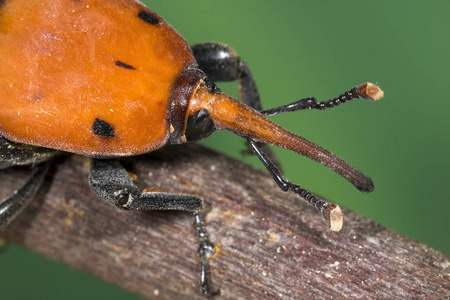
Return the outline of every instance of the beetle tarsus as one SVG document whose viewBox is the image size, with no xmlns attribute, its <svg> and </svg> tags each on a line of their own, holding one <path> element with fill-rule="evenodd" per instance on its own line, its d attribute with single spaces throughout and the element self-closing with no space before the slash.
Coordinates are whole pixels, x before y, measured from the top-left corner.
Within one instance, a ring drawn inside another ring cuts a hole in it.
<svg viewBox="0 0 450 300">
<path fill-rule="evenodd" d="M 209 258 L 213 257 L 216 253 L 216 249 L 213 243 L 209 241 L 208 235 L 206 229 L 206 223 L 202 219 L 199 213 L 195 213 L 195 219 L 193 225 L 196 231 L 199 242 L 198 254 L 201 260 L 201 266 L 200 283 L 201 291 L 203 295 L 217 295 L 220 293 L 220 289 L 215 289 L 212 283 L 209 267 L 207 262 Z"/>
<path fill-rule="evenodd" d="M 288 186 L 290 190 L 297 194 L 304 199 L 321 213 L 325 219 L 329 224 L 330 230 L 335 231 L 340 231 L 342 227 L 343 223 L 343 216 L 341 210 L 339 206 L 333 203 L 326 202 L 310 192 L 306 190 L 300 186 L 292 183 L 283 178 Z M 281 172 L 279 177 L 282 177 Z"/>
<path fill-rule="evenodd" d="M 300 186 L 290 182 L 284 177 L 280 171 L 267 157 L 264 153 L 257 145 L 255 141 L 248 139 L 248 145 L 253 152 L 260 160 L 269 172 L 271 176 L 280 188 L 284 191 L 291 191 L 297 194 L 304 199 L 321 213 L 325 219 L 329 224 L 331 231 L 338 231 L 342 228 L 343 220 L 343 216 L 339 206 L 333 203 L 326 202 Z"/>
</svg>

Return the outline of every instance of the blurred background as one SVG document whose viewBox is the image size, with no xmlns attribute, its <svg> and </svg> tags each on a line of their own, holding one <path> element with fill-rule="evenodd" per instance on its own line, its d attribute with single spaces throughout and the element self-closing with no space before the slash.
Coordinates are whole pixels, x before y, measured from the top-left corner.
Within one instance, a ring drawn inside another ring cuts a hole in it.
<svg viewBox="0 0 450 300">
<path fill-rule="evenodd" d="M 446 1 L 289 1 L 231 0 L 223 1 L 172 0 L 168 1 L 143 1 L 170 23 L 192 44 L 208 41 L 222 42 L 234 47 L 251 68 L 256 79 L 265 108 L 271 108 L 309 96 L 322 100 L 332 98 L 354 86 L 367 81 L 378 83 L 385 92 L 385 98 L 375 103 L 357 100 L 335 109 L 324 111 L 306 111 L 275 116 L 273 120 L 292 131 L 335 153 L 372 177 L 376 187 L 373 193 L 361 194 L 344 179 L 313 161 L 281 149 L 275 149 L 281 161 L 287 178 L 328 199 L 438 250 L 450 255 L 449 221 L 450 201 L 450 151 L 449 122 L 450 104 L 447 94 L 449 83 L 448 69 L 450 62 L 448 51 L 450 44 L 448 36 L 450 3 Z M 138 299 L 128 293 L 92 277 L 11 245 L 8 250 L 0 255 L 0 293 L 4 299 L 81 299 Z M 201 143 L 261 168 L 255 158 L 242 156 L 243 140 L 223 131 L 214 135 Z M 220 84 L 221 89 L 237 97 L 237 85 L 232 83 Z"/>
</svg>

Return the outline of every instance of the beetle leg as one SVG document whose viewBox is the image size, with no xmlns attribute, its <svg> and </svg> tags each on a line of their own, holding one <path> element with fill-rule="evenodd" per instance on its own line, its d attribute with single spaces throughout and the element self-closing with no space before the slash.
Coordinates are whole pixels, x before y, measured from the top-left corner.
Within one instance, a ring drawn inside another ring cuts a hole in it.
<svg viewBox="0 0 450 300">
<path fill-rule="evenodd" d="M 111 204 L 121 209 L 128 210 L 179 210 L 193 212 L 197 212 L 203 209 L 203 201 L 199 198 L 191 195 L 160 192 L 141 192 L 133 182 L 127 172 L 117 159 L 93 159 L 91 165 L 89 181 L 91 189 L 97 196 Z"/>
<path fill-rule="evenodd" d="M 206 260 L 215 254 L 215 246 L 209 241 L 205 223 L 202 219 L 199 213 L 204 207 L 202 199 L 192 195 L 162 192 L 154 190 L 150 192 L 141 192 L 132 180 L 124 168 L 118 160 L 108 159 L 93 159 L 91 165 L 89 180 L 90 187 L 94 194 L 109 203 L 121 209 L 128 210 L 178 210 L 192 212 L 195 218 L 194 225 L 199 243 L 198 254 L 201 260 L 201 288 L 203 294 L 210 294 L 214 293 L 209 274 L 209 269 Z"/>
<path fill-rule="evenodd" d="M 20 188 L 12 195 L 4 200 L 0 204 L 0 230 L 7 225 L 16 217 L 17 217 L 34 196 L 42 184 L 51 163 L 51 160 L 46 160 L 48 161 L 36 165 L 33 169 L 31 176 L 25 184 Z"/>
<path fill-rule="evenodd" d="M 6 168 L 14 166 L 25 165 L 33 165 L 48 160 L 58 152 L 56 150 L 33 146 L 29 145 L 21 144 L 14 143 L 7 140 L 0 136 L 0 169 Z"/>
<path fill-rule="evenodd" d="M 50 160 L 57 152 L 55 150 L 27 145 L 14 143 L 0 137 L 0 169 L 16 166 L 25 165 L 35 165 L 31 175 L 27 182 L 12 195 L 0 202 L 0 229 L 1 229 L 10 223 L 14 218 L 18 216 L 23 209 L 35 195 L 42 183 L 48 170 L 50 164 Z"/>
<path fill-rule="evenodd" d="M 213 81 L 220 81 L 224 82 L 229 81 L 239 81 L 239 86 L 240 100 L 247 105 L 259 111 L 262 110 L 262 106 L 258 90 L 254 79 L 250 70 L 247 65 L 239 56 L 235 50 L 228 46 L 220 43 L 203 43 L 190 46 L 200 69 L 205 72 L 209 79 Z"/>
<path fill-rule="evenodd" d="M 209 266 L 207 263 L 208 259 L 216 254 L 215 246 L 210 242 L 208 238 L 208 234 L 206 231 L 206 225 L 205 221 L 201 218 L 200 214 L 196 213 L 195 216 L 194 225 L 199 243 L 198 254 L 201 260 L 201 277 L 200 281 L 201 291 L 204 296 L 208 294 L 213 295 L 218 295 L 220 292 L 220 290 L 214 288 L 212 284 Z"/>
<path fill-rule="evenodd" d="M 209 79 L 213 81 L 234 81 L 238 80 L 239 88 L 239 97 L 242 102 L 258 111 L 262 111 L 262 102 L 253 76 L 247 64 L 241 59 L 236 51 L 229 46 L 219 43 L 202 43 L 191 46 L 194 55 L 201 70 L 205 72 Z M 276 166 L 281 169 L 279 161 L 274 153 L 267 144 L 259 142 L 255 145 L 265 152 Z"/>
<path fill-rule="evenodd" d="M 339 231 L 342 227 L 343 220 L 340 208 L 335 204 L 324 201 L 305 189 L 298 185 L 290 182 L 286 179 L 284 177 L 280 171 L 261 150 L 256 144 L 257 143 L 249 139 L 248 141 L 250 148 L 253 152 L 261 161 L 269 172 L 271 176 L 278 185 L 283 191 L 292 191 L 300 196 L 308 202 L 320 212 L 322 213 L 324 218 L 329 222 L 330 228 L 333 231 Z"/>
<path fill-rule="evenodd" d="M 309 110 L 313 109 L 324 110 L 328 108 L 332 108 L 349 101 L 355 99 L 361 98 L 374 101 L 379 99 L 383 96 L 383 92 L 375 85 L 370 83 L 364 83 L 351 89 L 332 99 L 324 101 L 318 102 L 315 97 L 310 97 L 298 100 L 292 103 L 278 107 L 267 110 L 262 110 L 261 113 L 266 116 L 270 116 L 282 113 L 288 112 L 292 112 L 302 110 Z"/>
</svg>

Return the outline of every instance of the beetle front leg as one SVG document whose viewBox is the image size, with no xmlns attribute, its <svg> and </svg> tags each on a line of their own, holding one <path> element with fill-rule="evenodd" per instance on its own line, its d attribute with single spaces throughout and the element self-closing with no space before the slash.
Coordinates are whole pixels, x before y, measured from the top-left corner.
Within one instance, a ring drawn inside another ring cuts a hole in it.
<svg viewBox="0 0 450 300">
<path fill-rule="evenodd" d="M 213 81 L 225 82 L 230 81 L 238 81 L 239 87 L 239 100 L 258 111 L 262 111 L 262 104 L 255 80 L 247 64 L 241 59 L 236 51 L 229 46 L 219 43 L 202 43 L 191 46 L 192 50 L 200 69 L 205 72 L 209 79 Z M 281 168 L 278 159 L 272 150 L 264 143 L 258 142 L 257 146 L 269 156 L 271 161 L 279 168 Z"/>
<path fill-rule="evenodd" d="M 56 150 L 45 148 L 22 144 L 14 143 L 7 140 L 0 136 L 0 169 L 9 168 L 9 167 L 25 165 L 32 165 L 40 163 L 48 160 L 54 156 L 57 152 Z"/>
<path fill-rule="evenodd" d="M 19 215 L 36 193 L 42 184 L 49 167 L 51 159 L 57 152 L 55 150 L 27 145 L 10 142 L 2 137 L 0 137 L 0 169 L 3 169 L 16 166 L 29 165 L 33 165 L 32 174 L 26 183 L 9 197 L 0 202 L 0 230 L 7 225 Z"/>
<path fill-rule="evenodd" d="M 89 181 L 90 187 L 94 194 L 109 203 L 123 210 L 178 210 L 192 212 L 194 215 L 194 225 L 199 243 L 198 254 L 201 261 L 201 277 L 200 281 L 201 289 L 203 294 L 215 294 L 219 292 L 213 289 L 208 267 L 207 260 L 215 254 L 215 247 L 209 240 L 206 229 L 206 225 L 199 212 L 204 209 L 203 200 L 193 195 L 171 193 L 153 190 L 150 192 L 141 192 L 133 182 L 127 172 L 118 160 L 106 159 L 92 159 Z"/>
<path fill-rule="evenodd" d="M 236 51 L 229 46 L 219 43 L 202 43 L 191 46 L 192 50 L 200 69 L 205 72 L 209 79 L 213 81 L 225 82 L 238 80 L 239 86 L 240 100 L 247 105 L 259 111 L 262 110 L 262 104 L 256 84 L 252 74 L 246 63 L 241 59 Z"/>
<path fill-rule="evenodd" d="M 377 86 L 371 83 L 364 83 L 351 89 L 332 99 L 324 101 L 319 101 L 314 97 L 309 97 L 298 100 L 289 104 L 267 110 L 260 111 L 264 116 L 270 116 L 282 113 L 298 111 L 303 110 L 309 110 L 314 109 L 323 110 L 335 107 L 339 105 L 347 102 L 351 100 L 361 98 L 374 101 L 379 100 L 383 95 L 383 91 Z"/>
<path fill-rule="evenodd" d="M 319 198 L 315 195 L 298 185 L 290 182 L 286 180 L 280 171 L 270 160 L 258 146 L 256 142 L 249 140 L 249 146 L 252 151 L 260 160 L 269 172 L 271 176 L 280 188 L 284 191 L 291 191 L 299 195 L 320 212 L 329 224 L 332 231 L 338 231 L 342 228 L 343 220 L 342 213 L 339 206 L 333 203 L 329 203 Z"/>
<path fill-rule="evenodd" d="M 50 166 L 52 160 L 48 160 L 33 167 L 31 176 L 23 186 L 17 190 L 9 197 L 0 202 L 0 230 L 6 226 L 19 215 L 26 206 L 34 197 L 36 193 L 39 189 L 42 184 Z"/>
<path fill-rule="evenodd" d="M 320 102 L 314 97 L 309 97 L 301 99 L 289 104 L 267 110 L 263 110 L 259 93 L 253 76 L 248 66 L 239 56 L 235 50 L 223 44 L 217 43 L 202 43 L 191 47 L 200 69 L 204 71 L 209 78 L 213 81 L 239 81 L 239 97 L 242 102 L 268 116 L 287 112 L 311 109 L 317 109 L 322 110 L 334 107 L 354 99 L 361 98 L 369 100 L 377 100 L 383 97 L 383 91 L 372 83 L 364 83 L 351 89 L 332 99 Z"/>
</svg>

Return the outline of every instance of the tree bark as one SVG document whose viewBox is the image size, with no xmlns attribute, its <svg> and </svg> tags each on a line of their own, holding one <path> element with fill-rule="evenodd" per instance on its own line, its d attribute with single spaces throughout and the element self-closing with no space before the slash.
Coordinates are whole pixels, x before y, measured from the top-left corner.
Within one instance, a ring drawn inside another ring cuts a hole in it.
<svg viewBox="0 0 450 300">
<path fill-rule="evenodd" d="M 200 195 L 208 205 L 206 219 L 211 239 L 219 249 L 217 257 L 210 260 L 212 276 L 216 286 L 222 291 L 218 299 L 327 299 L 332 298 L 441 299 L 450 297 L 450 261 L 445 255 L 349 211 L 345 212 L 343 229 L 337 233 L 330 231 L 319 213 L 294 194 L 282 192 L 267 174 L 237 161 L 196 145 L 170 146 L 147 155 L 122 160 L 131 173 L 135 174 L 139 188 L 156 186 L 169 188 L 173 191 Z M 0 234 L 8 240 L 92 274 L 146 298 L 173 299 L 201 299 L 199 284 L 199 261 L 197 257 L 197 241 L 192 226 L 193 214 L 178 212 L 133 212 L 121 211 L 100 200 L 90 192 L 87 179 L 90 160 L 76 155 L 58 158 L 39 193 L 25 211 Z M 27 168 L 17 168 L 0 172 L 1 189 L 0 196 L 5 197 L 18 187 L 18 178 L 26 178 Z"/>
</svg>

